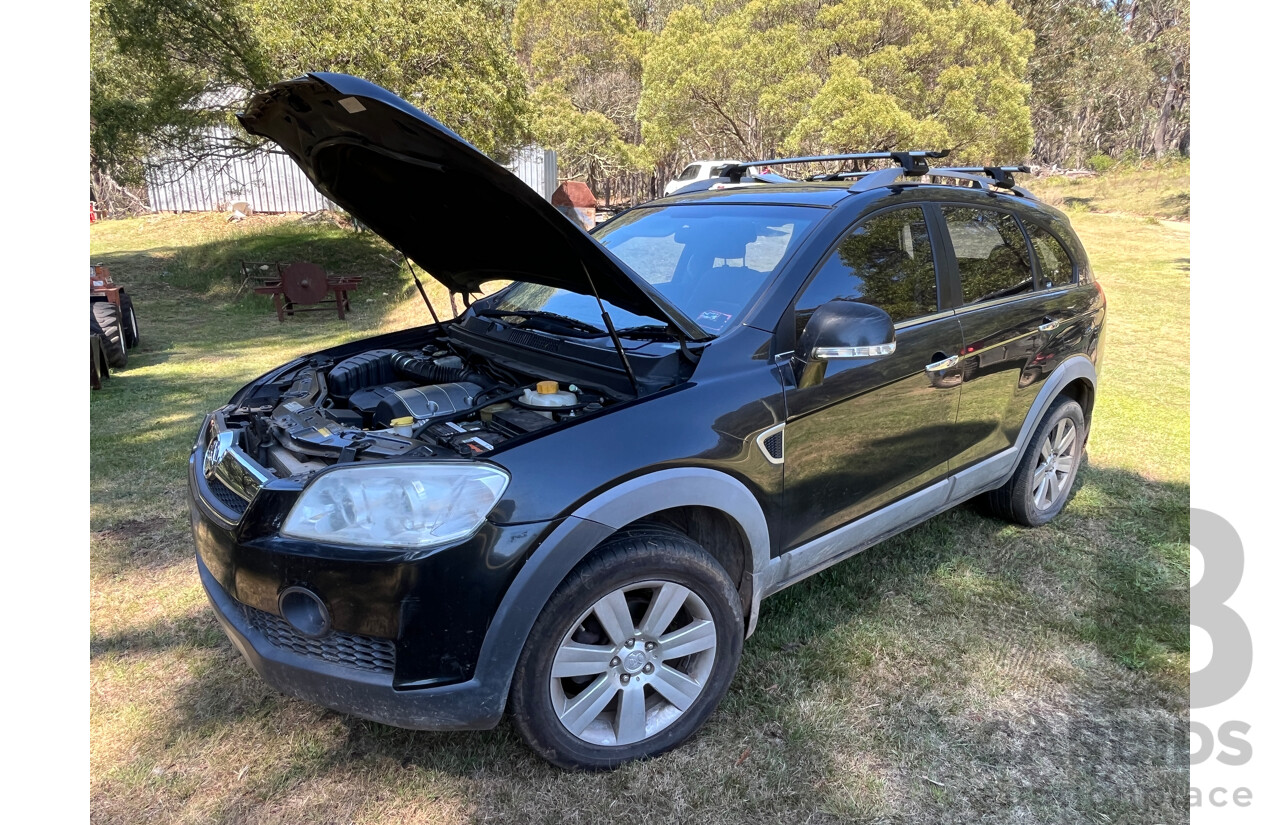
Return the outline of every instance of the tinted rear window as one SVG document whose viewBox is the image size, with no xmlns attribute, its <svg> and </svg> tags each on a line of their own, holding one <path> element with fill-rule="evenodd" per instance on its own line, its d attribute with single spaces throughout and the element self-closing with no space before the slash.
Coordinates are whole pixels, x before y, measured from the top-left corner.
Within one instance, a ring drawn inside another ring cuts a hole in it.
<svg viewBox="0 0 1280 825">
<path fill-rule="evenodd" d="M 958 266 L 964 303 L 969 304 L 998 299 L 1033 291 L 1034 286 L 1031 262 L 1025 238 L 1017 220 L 1009 214 L 988 209 L 944 206 L 942 210 Z"/>
</svg>

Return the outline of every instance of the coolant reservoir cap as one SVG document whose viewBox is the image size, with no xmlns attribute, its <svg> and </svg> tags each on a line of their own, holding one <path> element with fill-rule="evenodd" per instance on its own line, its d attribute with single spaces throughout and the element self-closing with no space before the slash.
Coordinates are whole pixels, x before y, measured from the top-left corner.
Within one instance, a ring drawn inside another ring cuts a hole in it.
<svg viewBox="0 0 1280 825">
<path fill-rule="evenodd" d="M 557 381 L 539 381 L 536 386 L 537 393 L 545 395 L 556 394 L 559 390 Z"/>
</svg>

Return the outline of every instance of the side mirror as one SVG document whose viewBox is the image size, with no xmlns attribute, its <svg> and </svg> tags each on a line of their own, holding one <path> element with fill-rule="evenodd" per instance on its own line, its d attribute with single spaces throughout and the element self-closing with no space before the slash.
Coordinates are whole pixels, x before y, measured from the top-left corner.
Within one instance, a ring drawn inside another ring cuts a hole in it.
<svg viewBox="0 0 1280 825">
<path fill-rule="evenodd" d="M 817 308 L 806 324 L 797 346 L 797 354 L 808 361 L 880 357 L 891 354 L 896 350 L 896 336 L 892 319 L 884 310 L 869 304 L 844 300 L 832 300 Z"/>
</svg>

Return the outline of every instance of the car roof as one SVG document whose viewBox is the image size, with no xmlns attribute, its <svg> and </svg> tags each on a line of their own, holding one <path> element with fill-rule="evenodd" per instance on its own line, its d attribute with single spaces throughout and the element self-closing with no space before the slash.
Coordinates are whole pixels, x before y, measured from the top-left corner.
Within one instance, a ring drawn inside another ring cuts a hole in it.
<svg viewBox="0 0 1280 825">
<path fill-rule="evenodd" d="M 1069 225 L 1067 217 L 1057 209 L 1037 199 L 999 190 L 978 189 L 969 186 L 945 184 L 905 179 L 899 179 L 891 184 L 860 191 L 853 191 L 851 181 L 799 181 L 792 183 L 764 183 L 728 185 L 723 188 L 671 194 L 643 204 L 636 208 L 667 206 L 678 204 L 741 203 L 819 207 L 829 209 L 846 200 L 860 196 L 867 200 L 877 200 L 889 192 L 913 191 L 921 201 L 967 201 L 979 204 L 1012 206 L 1035 212 Z"/>
<path fill-rule="evenodd" d="M 642 206 L 672 205 L 679 203 L 701 203 L 711 201 L 721 203 L 746 203 L 814 206 L 829 208 L 853 194 L 849 189 L 849 182 L 799 182 L 792 184 L 766 184 L 730 185 L 725 188 L 697 191 L 685 194 L 678 192 L 647 203 Z"/>
</svg>

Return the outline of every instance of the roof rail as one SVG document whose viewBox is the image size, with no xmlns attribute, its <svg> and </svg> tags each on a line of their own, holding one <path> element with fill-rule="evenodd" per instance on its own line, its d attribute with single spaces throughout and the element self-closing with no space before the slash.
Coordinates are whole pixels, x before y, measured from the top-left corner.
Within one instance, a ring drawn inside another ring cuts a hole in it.
<svg viewBox="0 0 1280 825">
<path fill-rule="evenodd" d="M 1001 188 L 1013 188 L 1013 173 L 1030 173 L 1030 167 L 1025 165 L 1016 166 L 946 167 L 931 170 L 930 174 L 936 176 L 947 176 L 945 172 L 956 172 L 972 174 L 984 174 L 993 180 L 994 184 Z"/>
<path fill-rule="evenodd" d="M 1030 173 L 1030 166 L 1022 166 L 946 167 L 931 169 L 927 174 L 932 177 L 947 177 L 972 181 L 980 186 L 993 185 L 998 188 L 1014 192 L 1030 199 L 1035 199 L 1034 195 L 1027 190 L 1014 184 L 1013 173 Z"/>
<path fill-rule="evenodd" d="M 723 176 L 733 183 L 739 183 L 749 168 L 766 167 L 806 163 L 826 163 L 836 161 L 863 160 L 894 160 L 901 168 L 897 170 L 899 175 L 919 176 L 927 173 L 929 169 L 927 159 L 939 159 L 948 156 L 950 150 L 914 150 L 894 152 L 873 152 L 818 156 L 809 156 L 741 162 L 725 170 Z M 759 180 L 761 176 L 751 175 Z"/>
</svg>

